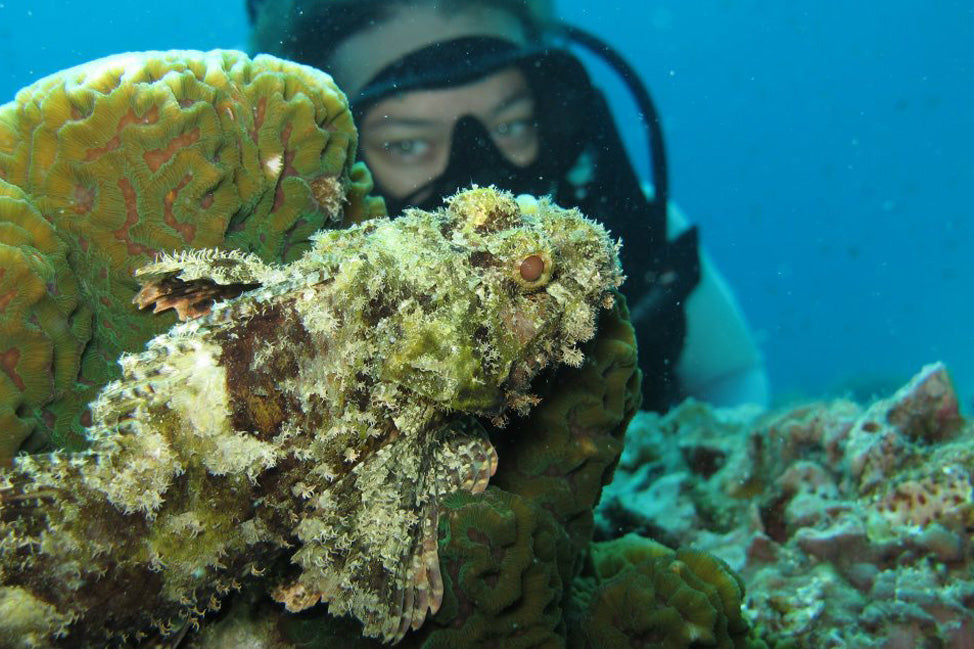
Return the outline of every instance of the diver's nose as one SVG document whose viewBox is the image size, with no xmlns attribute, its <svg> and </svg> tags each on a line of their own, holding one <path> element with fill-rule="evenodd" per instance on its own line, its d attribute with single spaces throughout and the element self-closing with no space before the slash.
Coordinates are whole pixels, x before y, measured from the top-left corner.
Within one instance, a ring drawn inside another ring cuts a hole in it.
<svg viewBox="0 0 974 649">
<path fill-rule="evenodd" d="M 483 124 L 475 117 L 464 115 L 457 120 L 451 134 L 450 146 L 445 168 L 441 174 L 404 197 L 397 199 L 386 198 L 387 207 L 392 214 L 398 214 L 406 207 L 410 206 L 433 210 L 444 197 L 452 195 L 475 184 L 486 187 L 492 185 L 516 194 L 531 193 L 521 178 L 523 171 L 502 153 Z"/>
</svg>

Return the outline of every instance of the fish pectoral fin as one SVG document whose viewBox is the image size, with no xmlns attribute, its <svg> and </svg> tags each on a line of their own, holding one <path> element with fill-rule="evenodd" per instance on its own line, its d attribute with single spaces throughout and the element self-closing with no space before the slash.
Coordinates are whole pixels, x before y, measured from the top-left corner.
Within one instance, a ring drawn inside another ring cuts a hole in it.
<svg viewBox="0 0 974 649">
<path fill-rule="evenodd" d="M 498 467 L 498 454 L 489 439 L 488 434 L 480 422 L 473 418 L 463 418 L 452 422 L 437 433 L 441 443 L 435 445 L 434 460 L 437 468 L 432 472 L 436 495 L 443 495 L 457 491 L 466 491 L 476 494 L 484 491 Z"/>
<path fill-rule="evenodd" d="M 435 434 L 422 440 L 404 435 L 364 458 L 340 482 L 332 484 L 293 531 L 302 544 L 291 560 L 303 570 L 295 583 L 279 590 L 279 599 L 292 608 L 326 602 L 332 615 L 352 614 L 364 624 L 363 634 L 390 642 L 398 641 L 410 629 L 420 629 L 428 614 L 439 610 L 443 597 L 443 583 L 438 555 L 439 491 L 437 473 L 443 469 L 440 452 L 444 439 Z M 484 471 L 462 472 L 468 480 Z"/>
</svg>

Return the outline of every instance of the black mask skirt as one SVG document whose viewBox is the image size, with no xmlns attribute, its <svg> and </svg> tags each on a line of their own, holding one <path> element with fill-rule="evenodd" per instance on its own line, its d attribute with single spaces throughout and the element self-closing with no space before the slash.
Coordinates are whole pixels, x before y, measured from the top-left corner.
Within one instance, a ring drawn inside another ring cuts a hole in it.
<svg viewBox="0 0 974 649">
<path fill-rule="evenodd" d="M 534 97 L 540 151 L 534 162 L 523 166 L 515 165 L 497 147 L 484 124 L 471 115 L 460 117 L 452 133 L 449 161 L 443 173 L 400 200 L 390 197 L 378 181 L 375 190 L 386 198 L 389 214 L 396 215 L 407 207 L 433 209 L 441 204 L 443 198 L 471 185 L 494 186 L 519 194 L 548 195 L 559 205 L 578 208 L 589 217 L 600 220 L 624 243 L 621 257 L 627 279 L 623 287 L 637 333 L 643 379 L 644 409 L 662 410 L 682 397 L 673 371 L 685 338 L 685 300 L 699 281 L 697 229 L 692 228 L 673 241 L 666 241 L 666 208 L 647 199 L 629 161 L 604 98 L 592 85 L 583 64 L 565 49 L 523 47 L 495 37 L 466 37 L 429 46 L 407 55 L 380 71 L 351 102 L 357 123 L 376 102 L 402 92 L 460 86 L 480 79 L 507 66 L 517 65 L 525 75 Z"/>
</svg>

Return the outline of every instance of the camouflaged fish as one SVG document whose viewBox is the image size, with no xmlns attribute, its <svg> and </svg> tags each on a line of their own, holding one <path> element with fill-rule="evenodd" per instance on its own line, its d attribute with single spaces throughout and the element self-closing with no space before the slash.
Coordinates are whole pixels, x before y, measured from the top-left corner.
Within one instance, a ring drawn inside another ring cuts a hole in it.
<svg viewBox="0 0 974 649">
<path fill-rule="evenodd" d="M 477 187 L 454 196 L 438 213 L 411 211 L 396 220 L 377 219 L 346 230 L 320 233 L 310 253 L 288 266 L 271 266 L 243 253 L 207 251 L 168 258 L 141 270 L 139 304 L 196 317 L 151 340 L 144 352 L 122 357 L 123 379 L 107 385 L 93 405 L 92 449 L 86 453 L 20 457 L 0 478 L 0 646 L 90 646 L 175 633 L 195 623 L 245 581 L 263 580 L 271 593 L 294 612 L 324 601 L 332 613 L 353 615 L 364 623 L 364 634 L 395 642 L 439 608 L 443 590 L 437 553 L 438 502 L 451 491 L 483 491 L 498 461 L 478 417 L 501 424 L 510 411 L 524 412 L 534 404 L 530 382 L 546 365 L 583 362 L 577 343 L 593 337 L 597 311 L 610 305 L 621 278 L 616 246 L 599 224 L 541 201 L 526 210 L 509 195 Z"/>
</svg>

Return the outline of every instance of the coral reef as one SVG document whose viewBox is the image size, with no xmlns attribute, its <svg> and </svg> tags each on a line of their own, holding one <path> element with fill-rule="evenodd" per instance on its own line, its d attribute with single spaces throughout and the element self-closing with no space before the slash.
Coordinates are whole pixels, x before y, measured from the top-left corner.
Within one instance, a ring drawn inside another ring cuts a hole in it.
<svg viewBox="0 0 974 649">
<path fill-rule="evenodd" d="M 130 54 L 87 64 L 38 82 L 0 109 L 0 415 L 0 461 L 25 449 L 93 447 L 81 453 L 23 456 L 1 477 L 0 502 L 0 647 L 147 645 L 178 642 L 184 647 L 376 647 L 363 633 L 415 647 L 515 647 L 610 646 L 619 641 L 671 647 L 706 641 L 737 647 L 741 641 L 740 585 L 722 563 L 695 552 L 673 552 L 636 537 L 592 546 L 593 510 L 622 450 L 622 437 L 641 400 L 635 341 L 619 285 L 616 251 L 599 226 L 547 203 L 475 188 L 451 198 L 445 211 L 380 221 L 382 202 L 368 198 L 369 172 L 353 162 L 355 135 L 344 98 L 324 73 L 273 58 L 222 51 Z M 606 618 L 622 597 L 647 605 L 630 623 Z M 191 319 L 136 351 L 178 319 Z"/>
<path fill-rule="evenodd" d="M 138 287 L 131 273 L 164 252 L 217 247 L 249 252 L 268 262 L 294 261 L 306 251 L 313 231 L 381 213 L 382 203 L 364 198 L 372 183 L 365 167 L 353 164 L 357 138 L 347 102 L 326 73 L 268 56 L 249 57 L 235 51 L 129 53 L 99 60 L 47 77 L 20 91 L 15 100 L 0 107 L 0 428 L 0 460 L 10 458 L 33 433 L 28 448 L 83 446 L 82 428 L 91 422 L 87 405 L 108 381 L 118 377 L 117 357 L 136 350 L 176 321 L 170 314 L 157 316 L 132 310 L 130 303 Z"/>
<path fill-rule="evenodd" d="M 496 494 L 468 502 L 461 494 L 482 492 L 498 462 L 481 420 L 502 426 L 509 413 L 526 413 L 539 399 L 530 393 L 535 375 L 553 365 L 585 361 L 578 344 L 594 336 L 598 312 L 613 307 L 621 277 L 616 248 L 601 226 L 543 201 L 525 215 L 510 195 L 475 188 L 436 213 L 413 211 L 395 220 L 374 219 L 348 229 L 321 232 L 306 255 L 288 266 L 266 264 L 253 254 L 211 251 L 170 256 L 140 271 L 146 303 L 178 304 L 205 314 L 151 340 L 144 352 L 121 357 L 122 378 L 108 385 L 93 404 L 92 448 L 87 452 L 21 456 L 1 475 L 0 504 L 0 638 L 5 646 L 102 646 L 107 641 L 175 633 L 198 620 L 244 582 L 260 583 L 293 612 L 325 601 L 332 613 L 353 615 L 363 622 L 365 634 L 395 641 L 441 608 L 457 616 L 468 607 L 453 590 L 444 598 L 444 584 L 458 582 L 466 595 L 506 610 L 509 588 L 490 589 L 485 570 L 499 571 L 498 580 L 553 579 L 550 567 L 532 565 L 557 534 L 552 521 L 539 519 L 533 533 L 522 522 L 545 510 L 521 496 Z M 458 491 L 447 515 L 457 541 L 446 541 L 441 571 L 437 542 L 441 501 Z M 194 299 L 200 290 L 209 302 L 213 285 L 241 281 L 242 295 L 205 306 Z M 495 549 L 511 534 L 512 565 L 496 566 Z M 534 539 L 534 550 L 524 548 L 524 534 Z"/>
<path fill-rule="evenodd" d="M 670 545 L 687 545 L 719 555 L 743 576 L 748 591 L 745 614 L 765 638 L 811 647 L 969 647 L 974 633 L 974 560 L 971 540 L 974 527 L 974 423 L 963 419 L 946 369 L 938 363 L 924 368 L 913 380 L 890 397 L 864 407 L 846 400 L 811 404 L 772 414 L 750 410 L 720 411 L 689 401 L 664 417 L 642 413 L 633 422 L 615 481 L 608 487 L 598 514 L 601 528 L 608 535 L 621 524 L 651 535 Z"/>
</svg>

